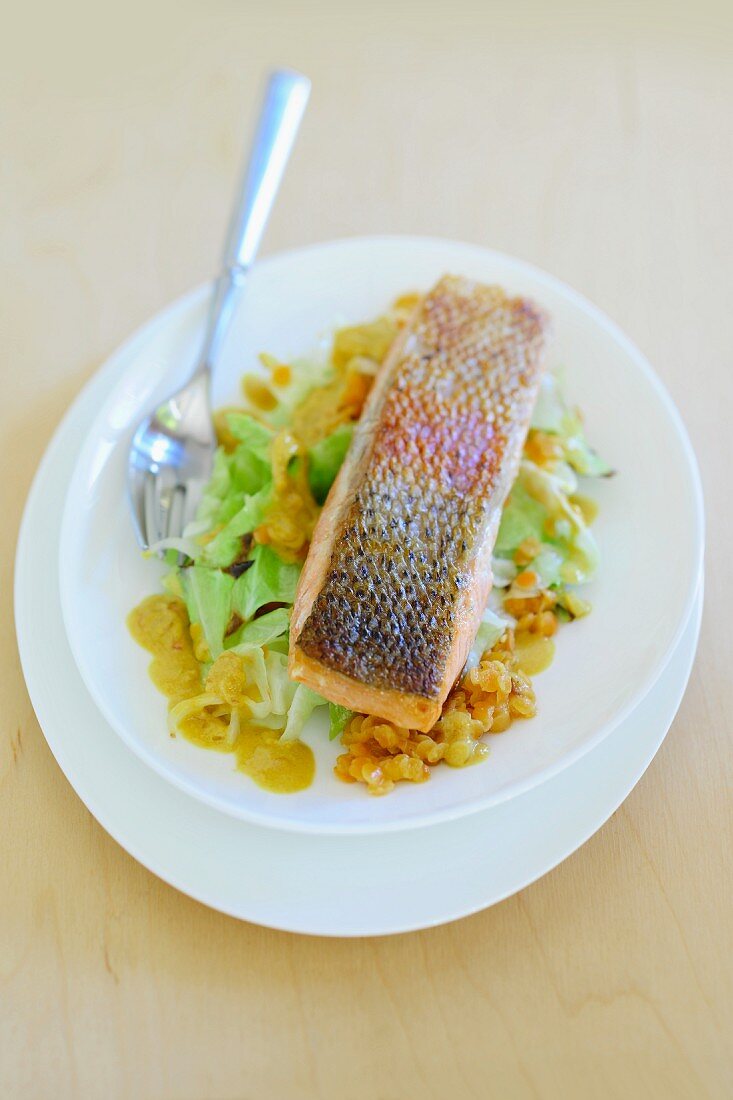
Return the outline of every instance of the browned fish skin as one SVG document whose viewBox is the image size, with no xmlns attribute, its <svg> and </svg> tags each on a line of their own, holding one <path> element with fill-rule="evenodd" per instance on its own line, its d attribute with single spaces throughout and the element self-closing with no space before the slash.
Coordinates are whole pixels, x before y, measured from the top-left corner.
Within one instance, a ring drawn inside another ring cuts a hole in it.
<svg viewBox="0 0 733 1100">
<path fill-rule="evenodd" d="M 379 691 L 405 693 L 441 704 L 451 685 L 445 679 L 458 632 L 475 632 L 490 582 L 476 581 L 478 559 L 487 573 L 502 504 L 514 477 L 538 389 L 547 322 L 543 314 L 532 303 L 458 277 L 444 277 L 424 299 L 401 354 L 389 365 L 380 405 L 368 406 L 358 432 L 372 435 L 351 493 L 336 521 L 330 563 L 295 643 L 308 660 Z M 477 584 L 483 595 L 471 601 Z"/>
</svg>

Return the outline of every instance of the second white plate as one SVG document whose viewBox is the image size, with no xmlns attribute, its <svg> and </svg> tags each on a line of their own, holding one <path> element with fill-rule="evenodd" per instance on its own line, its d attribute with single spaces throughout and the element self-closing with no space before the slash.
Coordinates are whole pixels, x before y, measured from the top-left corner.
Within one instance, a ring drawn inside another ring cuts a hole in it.
<svg viewBox="0 0 733 1100">
<path fill-rule="evenodd" d="M 164 703 L 146 676 L 148 657 L 131 642 L 124 625 L 128 609 L 158 585 L 159 569 L 136 551 L 127 510 L 124 475 L 130 431 L 143 414 L 184 379 L 197 349 L 204 314 L 205 292 L 189 297 L 153 322 L 115 357 L 121 377 L 99 410 L 77 462 L 66 500 L 60 550 L 61 597 L 70 645 L 85 683 L 106 719 L 134 752 L 166 779 L 213 807 L 250 821 L 304 832 L 373 832 L 432 824 L 512 799 L 573 764 L 628 716 L 653 686 L 676 648 L 691 610 L 702 557 L 702 506 L 695 461 L 676 410 L 646 361 L 612 323 L 571 289 L 524 263 L 480 248 L 444 241 L 400 238 L 337 242 L 268 259 L 253 271 L 217 375 L 217 402 L 234 400 L 242 371 L 256 369 L 257 352 L 267 349 L 284 359 L 307 350 L 336 319 L 359 320 L 378 314 L 400 290 L 428 287 L 443 271 L 458 271 L 534 297 L 552 312 L 557 335 L 550 364 L 564 366 L 569 394 L 586 411 L 589 437 L 620 473 L 594 489 L 602 507 L 597 529 L 604 559 L 599 578 L 589 593 L 595 612 L 561 633 L 556 662 L 537 682 L 539 716 L 491 740 L 492 755 L 482 766 L 461 771 L 437 768 L 428 784 L 404 786 L 380 801 L 368 797 L 360 787 L 340 785 L 330 773 L 337 746 L 329 744 L 322 725 L 313 724 L 308 735 L 319 765 L 316 781 L 308 791 L 286 797 L 268 794 L 234 769 L 230 759 L 166 737 Z"/>
</svg>

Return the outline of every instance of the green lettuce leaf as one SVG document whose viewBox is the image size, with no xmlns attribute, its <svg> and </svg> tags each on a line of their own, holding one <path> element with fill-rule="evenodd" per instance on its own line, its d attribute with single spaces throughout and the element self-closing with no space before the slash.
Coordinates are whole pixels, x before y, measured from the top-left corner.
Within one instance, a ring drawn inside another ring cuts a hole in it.
<svg viewBox="0 0 733 1100">
<path fill-rule="evenodd" d="M 330 725 L 329 736 L 332 741 L 341 735 L 347 724 L 353 716 L 354 712 L 346 707 L 329 702 L 329 715 Z"/>
<path fill-rule="evenodd" d="M 231 434 L 253 454 L 265 461 L 269 462 L 270 447 L 273 439 L 273 431 L 245 412 L 238 412 L 234 411 L 227 414 L 227 422 Z"/>
<path fill-rule="evenodd" d="M 240 506 L 213 539 L 204 546 L 198 560 L 211 567 L 227 568 L 241 553 L 243 536 L 251 533 L 264 521 L 272 496 L 271 486 L 267 484 L 256 493 L 244 497 L 237 491 L 235 499 Z"/>
<path fill-rule="evenodd" d="M 466 663 L 466 668 L 472 668 L 478 664 L 484 652 L 490 649 L 501 637 L 511 624 L 511 620 L 506 619 L 487 606 Z"/>
<path fill-rule="evenodd" d="M 272 432 L 245 413 L 228 413 L 228 422 L 233 435 L 241 441 L 232 453 L 227 453 L 221 446 L 215 453 L 212 474 L 202 495 L 195 519 L 185 532 L 188 537 L 202 535 L 214 529 L 226 527 L 242 509 L 246 502 L 246 498 L 257 497 L 271 484 L 272 476 L 269 454 L 272 441 Z"/>
<path fill-rule="evenodd" d="M 342 464 L 353 436 L 353 425 L 344 423 L 338 427 L 328 436 L 312 447 L 308 453 L 308 476 L 311 490 L 317 502 L 322 505 Z"/>
<path fill-rule="evenodd" d="M 531 428 L 555 434 L 561 434 L 563 422 L 567 409 L 560 383 L 556 375 L 547 372 L 542 378 L 531 421 Z"/>
<path fill-rule="evenodd" d="M 301 568 L 299 564 L 284 562 L 275 551 L 266 545 L 257 545 L 249 558 L 253 563 L 234 583 L 232 599 L 232 610 L 238 614 L 244 622 L 248 622 L 260 607 L 270 603 L 276 603 L 288 605 L 293 605 L 297 583 Z"/>
<path fill-rule="evenodd" d="M 200 623 L 212 659 L 216 659 L 223 651 L 225 635 L 231 619 L 232 609 L 232 595 L 235 583 L 234 578 L 224 572 L 195 565 L 179 571 L 179 578 L 191 623 Z"/>
<path fill-rule="evenodd" d="M 237 632 L 237 645 L 242 644 L 250 646 L 266 646 L 271 647 L 273 642 L 278 639 L 288 631 L 290 622 L 290 608 L 278 608 L 270 612 L 248 622 Z"/>
<path fill-rule="evenodd" d="M 557 586 L 561 583 L 562 569 L 565 558 L 562 552 L 554 546 L 546 543 L 531 564 L 531 569 L 538 575 L 540 588 L 548 588 Z"/>
<path fill-rule="evenodd" d="M 281 739 L 286 741 L 299 738 L 306 723 L 315 709 L 326 702 L 321 696 L 305 685 L 298 683 L 288 710 L 288 717 L 286 726 Z"/>
<path fill-rule="evenodd" d="M 223 502 L 230 492 L 232 483 L 229 458 L 220 446 L 215 452 L 212 473 L 211 477 L 203 492 L 194 523 L 189 526 L 189 531 L 196 533 L 208 531 L 217 524 L 220 510 Z"/>
<path fill-rule="evenodd" d="M 273 713 L 287 715 L 292 705 L 296 691 L 296 683 L 289 679 L 287 669 L 287 656 L 273 651 L 268 651 L 264 659 L 267 674 L 268 686 Z"/>
<path fill-rule="evenodd" d="M 548 518 L 548 513 L 544 505 L 528 492 L 521 479 L 521 474 L 513 486 L 504 508 L 495 547 L 495 555 L 511 557 L 526 538 L 534 538 L 541 542 L 545 537 L 544 526 Z"/>
</svg>

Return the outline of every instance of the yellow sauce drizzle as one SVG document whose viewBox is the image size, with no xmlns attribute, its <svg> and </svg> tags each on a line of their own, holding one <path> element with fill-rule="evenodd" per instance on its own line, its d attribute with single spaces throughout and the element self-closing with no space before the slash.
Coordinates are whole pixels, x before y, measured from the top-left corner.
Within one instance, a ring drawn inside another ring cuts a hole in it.
<svg viewBox="0 0 733 1100">
<path fill-rule="evenodd" d="M 315 773 L 315 761 L 311 748 L 298 740 L 283 742 L 275 731 L 243 726 L 232 745 L 228 739 L 229 717 L 210 714 L 205 710 L 183 719 L 178 728 L 186 739 L 200 747 L 219 752 L 234 752 L 238 768 L 251 777 L 259 786 L 273 793 L 290 793 L 308 788 Z M 194 654 L 185 604 L 177 597 L 166 595 L 153 595 L 142 601 L 128 616 L 127 625 L 134 640 L 154 656 L 149 671 L 153 683 L 169 700 L 171 706 L 202 693 L 200 666 Z"/>
<path fill-rule="evenodd" d="M 232 752 L 232 746 L 228 742 L 227 737 L 229 724 L 227 719 L 203 711 L 182 719 L 178 725 L 180 731 L 186 739 L 199 747 L 222 753 Z"/>
<path fill-rule="evenodd" d="M 173 704 L 200 693 L 202 689 L 199 664 L 195 658 L 188 626 L 188 616 L 184 602 L 174 596 L 153 595 L 143 600 L 128 616 L 127 625 L 134 640 L 154 656 L 149 668 L 149 674 L 157 689 L 169 699 Z"/>
<path fill-rule="evenodd" d="M 527 632 L 521 632 L 516 635 L 515 642 L 515 650 L 520 668 L 526 675 L 531 676 L 537 675 L 548 668 L 552 662 L 555 652 L 555 643 L 551 638 Z"/>
<path fill-rule="evenodd" d="M 235 747 L 237 767 L 248 775 L 260 786 L 273 793 L 290 793 L 305 789 L 311 784 L 315 773 L 315 759 L 309 746 L 298 740 L 282 741 L 274 731 L 246 728 L 239 734 Z"/>
<path fill-rule="evenodd" d="M 299 441 L 289 431 L 282 429 L 273 440 L 271 458 L 273 473 L 272 499 L 263 523 L 254 531 L 255 542 L 270 544 L 285 561 L 293 562 L 304 559 L 320 510 L 312 495 L 308 480 L 307 468 Z M 290 460 L 299 458 L 294 470 L 290 470 Z"/>
<path fill-rule="evenodd" d="M 272 411 L 277 405 L 277 399 L 264 381 L 252 376 L 245 376 L 242 383 L 243 392 L 247 400 L 257 409 L 264 411 Z"/>
</svg>

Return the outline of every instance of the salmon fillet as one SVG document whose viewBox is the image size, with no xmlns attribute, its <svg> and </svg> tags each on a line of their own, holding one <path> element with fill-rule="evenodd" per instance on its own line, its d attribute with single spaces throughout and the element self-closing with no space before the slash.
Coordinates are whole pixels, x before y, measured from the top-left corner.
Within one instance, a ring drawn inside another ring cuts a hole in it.
<svg viewBox="0 0 733 1100">
<path fill-rule="evenodd" d="M 446 276 L 422 299 L 410 324 L 401 332 L 378 373 L 348 453 L 319 518 L 297 590 L 290 632 L 289 673 L 329 700 L 389 720 L 403 727 L 428 731 L 438 719 L 447 694 L 463 668 L 484 611 L 492 583 L 491 560 L 505 498 L 514 481 L 540 382 L 549 321 L 534 303 L 460 277 Z"/>
</svg>

